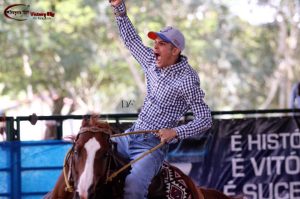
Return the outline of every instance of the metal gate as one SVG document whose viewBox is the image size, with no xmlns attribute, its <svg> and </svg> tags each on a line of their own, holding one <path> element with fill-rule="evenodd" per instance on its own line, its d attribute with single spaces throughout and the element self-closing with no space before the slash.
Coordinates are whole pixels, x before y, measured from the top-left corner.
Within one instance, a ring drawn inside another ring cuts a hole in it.
<svg viewBox="0 0 300 199">
<path fill-rule="evenodd" d="M 0 198 L 6 199 L 29 199 L 40 198 L 52 189 L 61 171 L 64 157 L 71 144 L 61 141 L 56 140 L 54 141 L 17 142 L 6 142 L 0 143 L 0 185 Z"/>
</svg>

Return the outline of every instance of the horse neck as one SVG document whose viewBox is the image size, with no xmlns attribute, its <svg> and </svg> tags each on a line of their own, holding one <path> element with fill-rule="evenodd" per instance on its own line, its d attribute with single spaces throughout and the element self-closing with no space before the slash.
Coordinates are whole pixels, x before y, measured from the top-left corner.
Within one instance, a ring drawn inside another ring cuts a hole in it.
<svg viewBox="0 0 300 199">
<path fill-rule="evenodd" d="M 103 179 L 98 182 L 102 182 L 101 183 L 97 183 L 96 187 L 95 187 L 93 195 L 90 197 L 93 198 L 118 199 L 122 199 L 123 197 L 123 190 L 124 186 L 125 178 L 129 171 L 128 172 L 124 171 L 110 181 L 107 181 L 107 179 Z M 114 149 L 116 148 L 112 146 L 111 142 L 109 146 L 110 147 L 108 153 L 108 161 L 106 165 L 107 174 L 110 175 L 114 172 L 118 170 L 120 168 L 125 165 L 126 161 L 124 160 L 118 155 L 117 150 Z M 106 178 L 109 176 L 103 176 Z"/>
</svg>

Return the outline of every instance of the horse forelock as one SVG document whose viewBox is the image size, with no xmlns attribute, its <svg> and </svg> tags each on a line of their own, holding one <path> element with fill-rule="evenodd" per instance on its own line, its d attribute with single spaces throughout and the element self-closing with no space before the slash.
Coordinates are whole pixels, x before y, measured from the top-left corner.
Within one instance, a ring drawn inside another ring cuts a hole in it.
<svg viewBox="0 0 300 199">
<path fill-rule="evenodd" d="M 88 118 L 84 118 L 82 121 L 82 123 L 80 129 L 88 128 L 95 129 L 99 129 L 99 131 L 102 131 L 108 134 L 112 134 L 112 129 L 109 124 L 109 123 L 105 121 L 101 121 L 99 118 L 99 116 L 95 116 L 95 115 Z"/>
<path fill-rule="evenodd" d="M 82 121 L 82 125 L 80 126 L 84 127 L 91 126 L 89 127 L 95 126 L 93 127 L 105 128 L 110 129 L 109 123 L 105 121 L 100 120 L 100 117 L 95 115 L 94 115 L 89 118 L 84 118 Z"/>
</svg>

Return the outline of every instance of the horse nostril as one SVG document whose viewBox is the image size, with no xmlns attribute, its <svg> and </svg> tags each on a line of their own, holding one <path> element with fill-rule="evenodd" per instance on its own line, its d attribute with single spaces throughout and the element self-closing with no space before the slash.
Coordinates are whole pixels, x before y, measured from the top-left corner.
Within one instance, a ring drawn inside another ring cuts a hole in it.
<svg viewBox="0 0 300 199">
<path fill-rule="evenodd" d="M 85 196 L 80 196 L 79 199 L 89 199 Z"/>
</svg>

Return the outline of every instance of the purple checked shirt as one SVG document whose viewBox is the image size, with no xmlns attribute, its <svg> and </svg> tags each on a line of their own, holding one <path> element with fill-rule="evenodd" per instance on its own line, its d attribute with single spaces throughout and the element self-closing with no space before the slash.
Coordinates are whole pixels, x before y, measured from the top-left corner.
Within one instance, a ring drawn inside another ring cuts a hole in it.
<svg viewBox="0 0 300 199">
<path fill-rule="evenodd" d="M 121 37 L 126 46 L 142 67 L 146 76 L 147 88 L 147 93 L 140 113 L 137 120 L 131 130 L 146 130 L 166 128 L 172 128 L 176 130 L 179 139 L 183 139 L 200 133 L 210 128 L 212 124 L 211 112 L 209 108 L 203 100 L 205 94 L 200 87 L 200 81 L 197 74 L 188 63 L 187 58 L 181 55 L 180 62 L 163 69 L 157 68 L 155 55 L 152 49 L 144 46 L 141 39 L 138 35 L 130 20 L 126 14 L 121 14 L 120 16 L 116 15 L 117 22 Z M 184 125 L 178 126 L 180 120 L 189 109 L 193 112 L 194 120 Z M 123 3 L 114 9 L 115 13 L 124 13 L 126 12 L 125 4 Z"/>
</svg>

